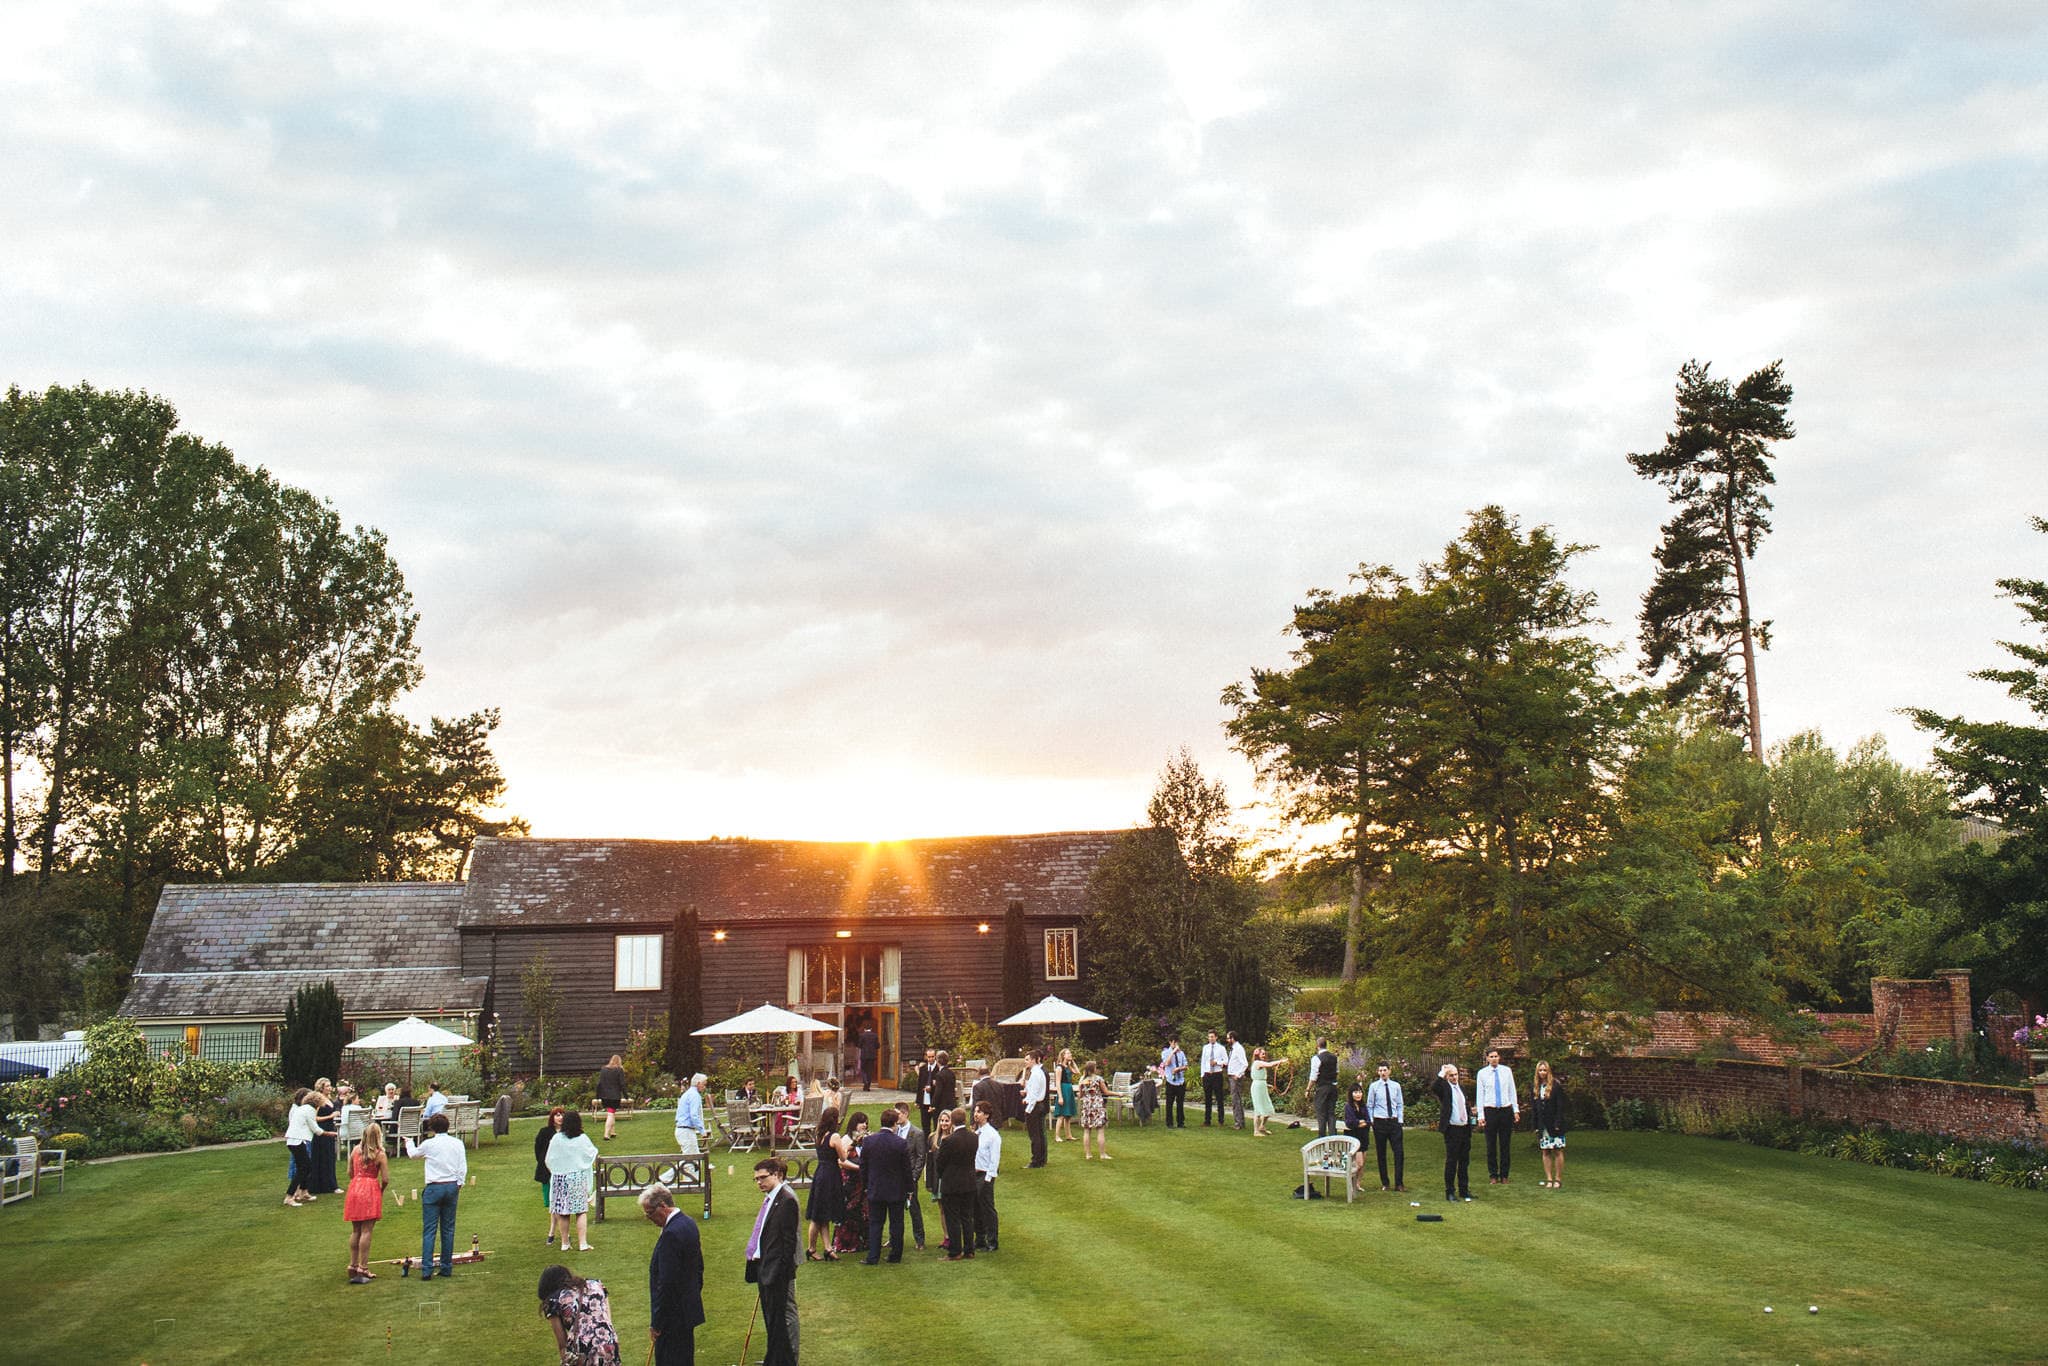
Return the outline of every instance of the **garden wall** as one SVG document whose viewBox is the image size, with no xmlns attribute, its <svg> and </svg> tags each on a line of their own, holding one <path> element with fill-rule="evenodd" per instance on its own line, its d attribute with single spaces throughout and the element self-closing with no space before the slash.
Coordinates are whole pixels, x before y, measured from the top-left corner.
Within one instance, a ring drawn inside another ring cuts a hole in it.
<svg viewBox="0 0 2048 1366">
<path fill-rule="evenodd" d="M 1691 1102 L 1712 1109 L 1743 1107 L 1775 1110 L 1806 1118 L 1888 1126 L 1905 1131 L 1979 1140 L 2048 1142 L 2048 1078 L 2037 1078 L 2031 1089 L 1731 1060 L 1701 1062 L 1679 1059 L 1617 1057 L 1585 1060 L 1577 1065 L 1589 1089 L 1603 1100 L 1640 1099 L 1665 1104 Z"/>
</svg>

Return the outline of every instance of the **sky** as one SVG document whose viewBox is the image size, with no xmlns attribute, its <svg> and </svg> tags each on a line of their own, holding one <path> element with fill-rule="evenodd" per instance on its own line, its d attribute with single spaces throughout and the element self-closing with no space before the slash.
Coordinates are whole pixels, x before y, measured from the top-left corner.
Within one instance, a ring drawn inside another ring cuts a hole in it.
<svg viewBox="0 0 2048 1366">
<path fill-rule="evenodd" d="M 2043 376 L 2048 374 L 2048 10 L 2021 4 L 661 5 L 88 3 L 13 7 L 0 48 L 0 383 L 146 389 L 174 402 L 188 427 L 386 533 L 418 604 L 425 683 L 405 704 L 417 718 L 497 707 L 509 805 L 545 836 L 876 838 L 1122 827 L 1138 822 L 1159 768 L 1185 745 L 1267 831 L 1251 769 L 1228 749 L 1220 691 L 1288 657 L 1291 608 L 1370 562 L 1412 570 L 1487 502 L 1590 547 L 1574 565 L 1627 669 L 1665 502 L 1624 460 L 1663 441 L 1678 366 L 1694 357 L 1732 378 L 1782 359 L 1799 436 L 1779 450 L 1775 529 L 1753 563 L 1753 595 L 1775 638 L 1760 667 L 1766 739 L 1814 728 L 1839 747 L 1876 733 L 1913 763 L 1929 751 L 1899 707 L 2010 715 L 1999 689 L 1967 677 L 2021 629 L 1997 577 L 2048 574 Z"/>
</svg>

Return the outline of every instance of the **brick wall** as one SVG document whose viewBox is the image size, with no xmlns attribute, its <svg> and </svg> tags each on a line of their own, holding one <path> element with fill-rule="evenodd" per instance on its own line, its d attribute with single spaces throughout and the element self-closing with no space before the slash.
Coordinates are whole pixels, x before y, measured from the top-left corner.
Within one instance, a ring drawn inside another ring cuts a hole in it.
<svg viewBox="0 0 2048 1366">
<path fill-rule="evenodd" d="M 1702 1063 L 1673 1058 L 1590 1058 L 1573 1064 L 1587 1090 L 1605 1100 L 1642 1099 L 1665 1104 L 1692 1102 L 1714 1109 L 1744 1106 L 1782 1111 L 1808 1118 L 1885 1126 L 1912 1132 L 1944 1134 L 1963 1139 L 2048 1142 L 2048 1078 L 2037 1079 L 2031 1089 L 1837 1071 L 1806 1066 L 1724 1060 Z"/>
<path fill-rule="evenodd" d="M 1931 979 L 1871 979 L 1873 1017 L 1881 1050 L 1920 1048 L 1939 1042 L 1948 1042 L 1961 1054 L 1969 1049 L 1974 1032 L 1971 1016 L 1970 979 L 1967 970 L 1946 971 Z"/>
</svg>

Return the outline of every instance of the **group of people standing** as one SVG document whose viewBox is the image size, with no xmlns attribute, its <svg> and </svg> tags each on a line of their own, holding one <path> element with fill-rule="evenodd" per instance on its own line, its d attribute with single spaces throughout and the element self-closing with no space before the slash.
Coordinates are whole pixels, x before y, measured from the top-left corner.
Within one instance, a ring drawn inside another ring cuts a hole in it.
<svg viewBox="0 0 2048 1366">
<path fill-rule="evenodd" d="M 1488 1184 L 1505 1185 L 1510 1183 L 1513 1135 L 1524 1110 L 1512 1069 L 1503 1063 L 1498 1049 L 1487 1051 L 1487 1064 L 1474 1075 L 1469 1096 L 1457 1064 L 1444 1064 L 1428 1086 L 1439 1107 L 1438 1127 L 1445 1144 L 1444 1184 L 1446 1201 L 1471 1201 L 1469 1170 L 1474 1127 L 1484 1131 Z M 1381 1063 L 1372 1082 L 1361 1076 L 1353 1081 L 1343 1108 L 1343 1131 L 1360 1142 L 1351 1167 L 1353 1189 L 1362 1190 L 1367 1142 L 1376 1154 L 1381 1191 L 1405 1192 L 1403 1141 L 1405 1097 L 1389 1066 Z M 1547 1060 L 1536 1063 L 1529 1106 L 1545 1174 L 1540 1186 L 1561 1190 L 1568 1123 L 1564 1090 Z M 1309 1085 L 1320 1137 L 1338 1132 L 1335 1107 L 1338 1060 L 1322 1037 L 1310 1062 Z"/>
</svg>

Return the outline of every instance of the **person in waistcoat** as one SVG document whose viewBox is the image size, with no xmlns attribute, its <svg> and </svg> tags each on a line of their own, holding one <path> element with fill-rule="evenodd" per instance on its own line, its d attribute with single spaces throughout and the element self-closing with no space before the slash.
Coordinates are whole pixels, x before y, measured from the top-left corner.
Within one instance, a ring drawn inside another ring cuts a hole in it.
<svg viewBox="0 0 2048 1366">
<path fill-rule="evenodd" d="M 1312 1058 L 1308 1083 L 1317 1122 L 1319 1138 L 1334 1135 L 1337 1130 L 1338 1061 L 1335 1054 L 1329 1049 L 1327 1037 L 1317 1039 L 1317 1051 Z"/>
<path fill-rule="evenodd" d="M 1446 1152 L 1444 1174 L 1446 1200 L 1470 1201 L 1469 1180 L 1470 1151 L 1474 1111 L 1460 1084 L 1459 1072 L 1455 1064 L 1445 1064 L 1431 1087 L 1440 1107 L 1439 1127 L 1443 1136 Z"/>
<path fill-rule="evenodd" d="M 787 1168 L 782 1159 L 771 1155 L 754 1163 L 754 1180 L 764 1197 L 745 1250 L 745 1279 L 757 1287 L 761 1318 L 768 1337 L 762 1366 L 797 1366 L 800 1328 L 793 1281 L 800 1263 L 799 1202 L 786 1181 Z"/>
<path fill-rule="evenodd" d="M 1501 1063 L 1498 1050 L 1488 1050 L 1487 1066 L 1479 1070 L 1475 1086 L 1475 1101 L 1485 1129 L 1487 1167 L 1490 1184 L 1508 1185 L 1513 1132 L 1519 1117 L 1519 1102 L 1512 1071 Z"/>
<path fill-rule="evenodd" d="M 1393 1154 L 1393 1190 L 1405 1193 L 1404 1174 L 1403 1129 L 1405 1106 L 1401 1085 L 1392 1079 L 1389 1065 L 1382 1064 L 1377 1067 L 1377 1078 L 1367 1090 L 1367 1112 L 1370 1119 L 1382 1192 L 1389 1191 L 1388 1151 L 1390 1146 Z"/>
</svg>

